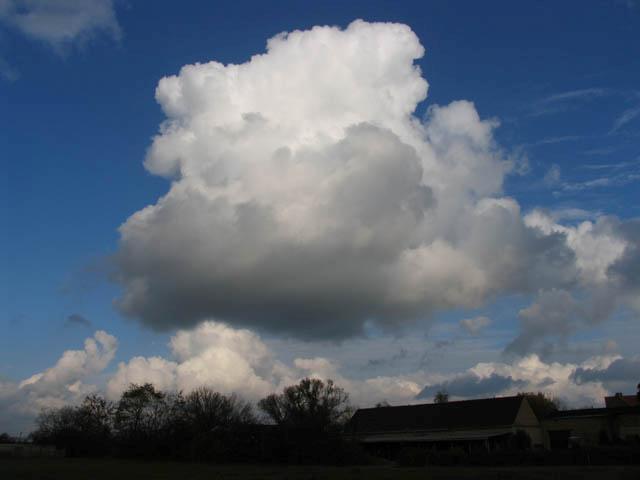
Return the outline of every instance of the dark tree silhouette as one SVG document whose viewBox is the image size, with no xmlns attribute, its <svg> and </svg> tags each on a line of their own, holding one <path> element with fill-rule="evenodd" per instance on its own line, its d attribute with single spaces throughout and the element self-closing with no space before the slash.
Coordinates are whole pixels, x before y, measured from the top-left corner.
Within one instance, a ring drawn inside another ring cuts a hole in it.
<svg viewBox="0 0 640 480">
<path fill-rule="evenodd" d="M 323 381 L 318 379 L 305 378 L 297 385 L 286 387 L 281 394 L 272 394 L 259 401 L 258 406 L 272 421 L 281 426 L 311 428 L 325 431 L 342 426 L 351 417 L 352 409 L 348 400 L 348 394 L 341 388 L 335 385 L 332 380 Z"/>
<path fill-rule="evenodd" d="M 255 417 L 251 405 L 238 399 L 235 395 L 227 396 L 214 391 L 207 387 L 200 387 L 188 394 L 185 398 L 185 411 L 189 424 L 200 431 L 210 431 L 222 427 L 230 427 L 236 425 L 251 424 L 255 423 Z"/>
<path fill-rule="evenodd" d="M 447 403 L 449 400 L 449 396 L 448 392 L 444 390 L 440 390 L 435 394 L 434 399 L 434 403 Z"/>
</svg>

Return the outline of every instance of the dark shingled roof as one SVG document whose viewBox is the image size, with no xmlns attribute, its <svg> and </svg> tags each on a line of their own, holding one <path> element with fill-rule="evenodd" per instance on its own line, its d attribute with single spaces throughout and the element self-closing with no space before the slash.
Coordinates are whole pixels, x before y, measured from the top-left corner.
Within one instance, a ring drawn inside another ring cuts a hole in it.
<svg viewBox="0 0 640 480">
<path fill-rule="evenodd" d="M 446 402 L 448 403 L 371 408 L 357 410 L 350 422 L 349 429 L 354 434 L 381 432 L 427 430 L 448 430 L 482 428 L 510 425 L 514 423 L 523 399 L 518 396 L 497 398 Z"/>
</svg>

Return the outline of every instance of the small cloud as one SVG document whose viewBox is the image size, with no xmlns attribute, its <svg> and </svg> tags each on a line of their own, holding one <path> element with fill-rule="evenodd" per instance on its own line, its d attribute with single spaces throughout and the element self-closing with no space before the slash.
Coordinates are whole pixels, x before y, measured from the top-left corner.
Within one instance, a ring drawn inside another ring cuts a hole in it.
<svg viewBox="0 0 640 480">
<path fill-rule="evenodd" d="M 113 0 L 58 0 L 54 2 L 47 0 L 5 0 L 0 3 L 0 22 L 18 31 L 27 37 L 43 42 L 48 45 L 59 54 L 64 54 L 73 44 L 85 42 L 99 34 L 103 34 L 115 40 L 119 40 L 123 35 L 115 13 Z"/>
<path fill-rule="evenodd" d="M 553 164 L 549 169 L 545 175 L 543 179 L 545 185 L 552 186 L 556 185 L 560 182 L 561 174 L 560 168 L 557 164 Z"/>
<path fill-rule="evenodd" d="M 464 319 L 460 321 L 460 327 L 470 334 L 476 335 L 482 330 L 488 326 L 492 323 L 488 317 L 484 316 L 477 316 L 479 317 Z"/>
<path fill-rule="evenodd" d="M 592 164 L 588 164 L 583 166 L 583 168 L 593 170 L 604 170 L 609 169 L 614 170 L 618 170 L 639 165 L 640 165 L 640 158 L 639 160 L 623 162 L 612 163 Z"/>
<path fill-rule="evenodd" d="M 593 156 L 608 155 L 616 151 L 618 147 L 610 146 L 608 147 L 596 148 L 584 151 L 583 154 L 586 155 Z"/>
<path fill-rule="evenodd" d="M 564 136 L 547 137 L 532 143 L 526 145 L 531 147 L 543 145 L 557 144 L 560 143 L 576 141 L 580 140 L 584 138 L 584 136 L 578 135 L 568 135 Z"/>
<path fill-rule="evenodd" d="M 90 320 L 79 314 L 75 313 L 70 315 L 66 318 L 65 325 L 68 326 L 81 326 L 91 328 L 92 324 Z"/>
</svg>

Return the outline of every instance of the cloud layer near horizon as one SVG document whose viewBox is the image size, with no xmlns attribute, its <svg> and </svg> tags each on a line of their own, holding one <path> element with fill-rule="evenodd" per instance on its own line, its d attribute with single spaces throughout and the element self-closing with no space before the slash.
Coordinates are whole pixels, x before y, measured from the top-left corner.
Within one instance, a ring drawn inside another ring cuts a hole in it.
<svg viewBox="0 0 640 480">
<path fill-rule="evenodd" d="M 489 362 L 479 363 L 464 371 L 445 373 L 422 369 L 403 374 L 366 376 L 358 378 L 345 374 L 341 365 L 334 360 L 323 357 L 296 357 L 286 362 L 259 336 L 247 329 L 233 329 L 219 322 L 207 321 L 192 330 L 181 330 L 171 337 L 168 356 L 136 357 L 119 363 L 114 373 L 104 374 L 115 355 L 118 343 L 116 338 L 101 330 L 85 341 L 84 350 L 67 350 L 54 366 L 17 383 L 0 382 L 0 423 L 13 432 L 31 429 L 34 417 L 43 409 L 78 403 L 89 393 L 104 392 L 109 399 L 116 400 L 131 383 L 153 383 L 159 390 L 187 392 L 204 385 L 224 393 L 236 393 L 253 402 L 307 376 L 334 380 L 348 392 L 354 405 L 365 408 L 385 399 L 393 404 L 413 403 L 431 399 L 435 392 L 444 388 L 455 399 L 489 396 L 511 395 L 521 391 L 543 391 L 563 399 L 571 406 L 597 405 L 602 403 L 605 395 L 617 389 L 627 390 L 633 386 L 639 359 L 611 354 L 595 355 L 580 363 L 545 362 L 536 355 L 529 355 L 510 362 Z"/>
</svg>

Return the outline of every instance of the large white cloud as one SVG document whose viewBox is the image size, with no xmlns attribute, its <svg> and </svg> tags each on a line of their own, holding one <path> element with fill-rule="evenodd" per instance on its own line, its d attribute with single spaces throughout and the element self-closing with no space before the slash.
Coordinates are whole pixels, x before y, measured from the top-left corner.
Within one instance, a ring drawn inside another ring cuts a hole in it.
<svg viewBox="0 0 640 480">
<path fill-rule="evenodd" d="M 424 121 L 413 115 L 419 103 L 426 98 L 427 84 L 414 62 L 425 52 L 414 33 L 405 25 L 356 21 L 343 30 L 325 26 L 276 36 L 268 41 L 267 52 L 236 66 L 214 62 L 184 66 L 178 75 L 161 79 L 155 95 L 167 116 L 144 161 L 149 172 L 172 178 L 170 191 L 156 203 L 134 214 L 121 226 L 116 278 L 125 291 L 117 303 L 122 312 L 158 329 L 192 326 L 211 316 L 233 324 L 310 338 L 358 335 L 368 320 L 393 330 L 439 309 L 478 306 L 493 295 L 512 292 L 534 292 L 545 286 L 571 287 L 580 274 L 565 232 L 538 229 L 524 223 L 517 201 L 500 196 L 504 177 L 516 162 L 497 146 L 492 135 L 498 121 L 481 119 L 472 103 L 465 101 L 430 107 Z"/>
</svg>

